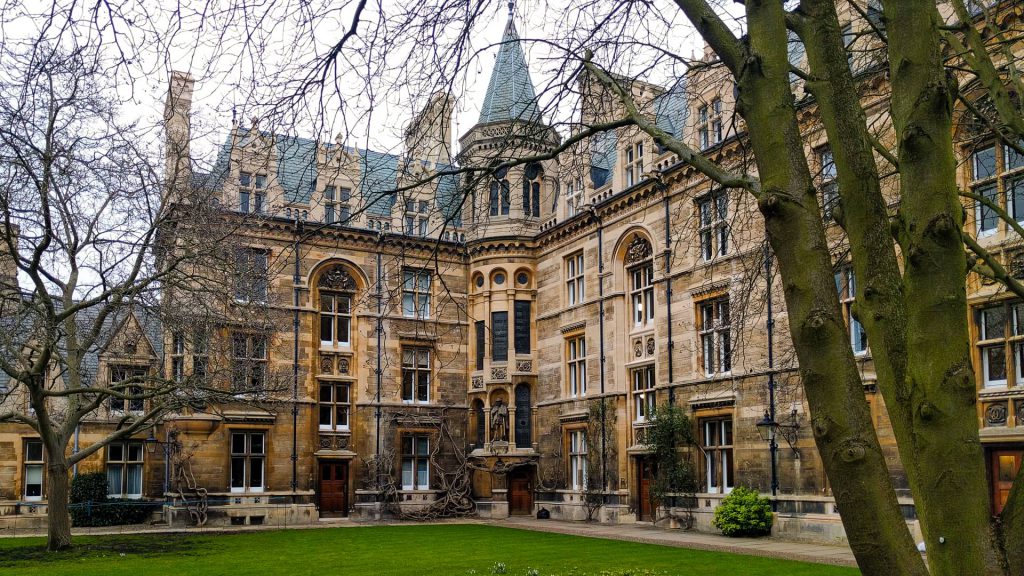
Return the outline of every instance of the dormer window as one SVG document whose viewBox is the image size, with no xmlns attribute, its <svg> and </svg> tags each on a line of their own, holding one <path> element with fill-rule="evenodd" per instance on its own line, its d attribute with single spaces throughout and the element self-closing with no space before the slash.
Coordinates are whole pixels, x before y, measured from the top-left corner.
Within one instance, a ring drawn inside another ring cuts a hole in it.
<svg viewBox="0 0 1024 576">
<path fill-rule="evenodd" d="M 427 233 L 428 222 L 429 220 L 427 215 L 428 203 L 425 201 L 406 200 L 405 205 L 405 233 L 408 235 L 416 235 L 425 236 Z"/>
<path fill-rule="evenodd" d="M 566 197 L 567 209 L 566 211 L 567 217 L 572 217 L 580 211 L 582 205 L 584 188 L 582 178 L 575 178 L 567 181 L 566 186 Z"/>
<path fill-rule="evenodd" d="M 339 190 L 335 185 L 329 185 L 324 188 L 324 210 L 325 208 L 324 222 L 328 224 L 337 223 L 345 225 L 351 216 L 351 209 L 349 205 L 351 197 L 351 190 L 342 186 Z"/>
<path fill-rule="evenodd" d="M 254 175 L 248 172 L 240 172 L 239 177 L 239 211 L 243 213 L 263 213 L 265 208 L 265 201 L 267 182 L 267 176 L 264 174 L 258 174 Z"/>
<path fill-rule="evenodd" d="M 710 104 L 701 105 L 698 109 L 698 120 L 697 124 L 698 142 L 700 148 L 704 149 L 723 141 L 722 103 L 720 98 L 715 97 Z"/>
</svg>

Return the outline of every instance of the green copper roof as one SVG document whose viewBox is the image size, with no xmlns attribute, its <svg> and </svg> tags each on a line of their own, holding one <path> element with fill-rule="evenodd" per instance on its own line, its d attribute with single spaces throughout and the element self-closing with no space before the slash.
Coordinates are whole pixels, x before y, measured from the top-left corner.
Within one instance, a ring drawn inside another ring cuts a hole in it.
<svg viewBox="0 0 1024 576">
<path fill-rule="evenodd" d="M 480 116 L 479 123 L 485 123 L 515 120 L 539 122 L 541 118 L 536 101 L 536 96 L 526 61 L 515 26 L 510 16 L 490 79 Z"/>
</svg>

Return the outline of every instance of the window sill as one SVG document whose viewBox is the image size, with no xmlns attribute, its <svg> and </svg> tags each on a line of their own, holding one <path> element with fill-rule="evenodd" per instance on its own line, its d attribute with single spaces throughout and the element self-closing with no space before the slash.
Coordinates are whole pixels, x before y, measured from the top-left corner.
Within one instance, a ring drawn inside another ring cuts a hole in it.
<svg viewBox="0 0 1024 576">
<path fill-rule="evenodd" d="M 245 489 L 239 488 L 230 488 L 230 494 L 235 495 L 258 494 L 262 495 L 264 492 L 264 488 L 249 488 Z"/>
</svg>

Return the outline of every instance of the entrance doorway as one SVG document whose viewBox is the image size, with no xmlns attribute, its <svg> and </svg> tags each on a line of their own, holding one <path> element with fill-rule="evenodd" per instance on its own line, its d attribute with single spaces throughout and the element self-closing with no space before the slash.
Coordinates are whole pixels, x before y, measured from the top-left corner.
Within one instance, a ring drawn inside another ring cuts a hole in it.
<svg viewBox="0 0 1024 576">
<path fill-rule="evenodd" d="M 330 461 L 320 461 L 319 504 L 321 515 L 348 516 L 348 462 Z"/>
<path fill-rule="evenodd" d="M 1005 505 L 1014 481 L 1020 471 L 1022 462 L 1024 458 L 1024 450 L 1008 450 L 991 450 L 990 461 L 992 485 L 992 496 L 993 512 L 999 515 Z"/>
<path fill-rule="evenodd" d="M 509 513 L 512 515 L 531 515 L 533 512 L 533 469 L 529 466 L 520 466 L 509 473 Z"/>
<path fill-rule="evenodd" d="M 648 457 L 639 457 L 637 460 L 638 480 L 637 484 L 639 488 L 638 499 L 638 520 L 643 521 L 654 521 L 654 511 L 651 490 L 654 479 L 654 475 L 653 462 Z"/>
</svg>

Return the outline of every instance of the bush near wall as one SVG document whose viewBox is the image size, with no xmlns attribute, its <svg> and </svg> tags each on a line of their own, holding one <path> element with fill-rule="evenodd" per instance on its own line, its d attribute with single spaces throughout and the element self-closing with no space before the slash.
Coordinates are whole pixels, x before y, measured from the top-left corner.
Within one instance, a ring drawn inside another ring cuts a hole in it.
<svg viewBox="0 0 1024 576">
<path fill-rule="evenodd" d="M 721 530 L 724 535 L 732 537 L 757 536 L 762 536 L 770 534 L 773 517 L 769 498 L 762 498 L 757 491 L 742 487 L 736 487 L 721 503 L 715 510 L 712 524 Z"/>
<path fill-rule="evenodd" d="M 103 472 L 80 474 L 73 479 L 71 489 L 71 502 L 70 511 L 73 527 L 93 527 L 143 523 L 147 521 L 157 504 L 133 500 L 113 499 L 107 498 L 107 479 Z"/>
</svg>

